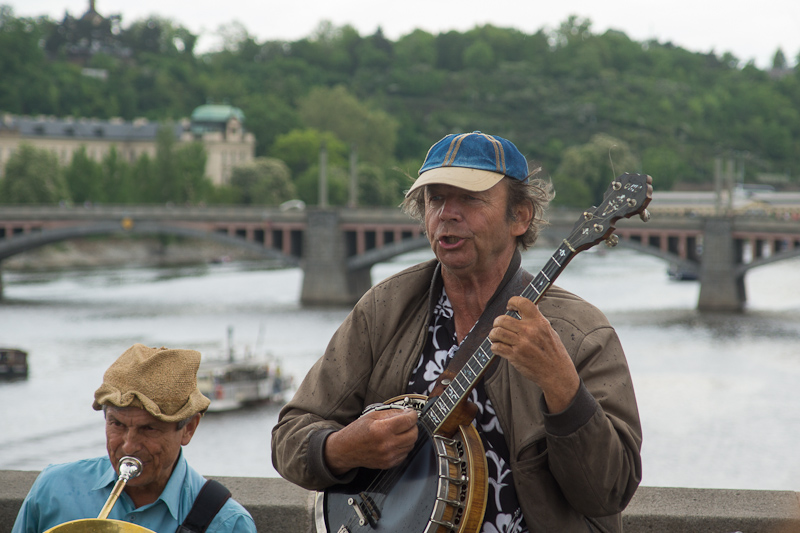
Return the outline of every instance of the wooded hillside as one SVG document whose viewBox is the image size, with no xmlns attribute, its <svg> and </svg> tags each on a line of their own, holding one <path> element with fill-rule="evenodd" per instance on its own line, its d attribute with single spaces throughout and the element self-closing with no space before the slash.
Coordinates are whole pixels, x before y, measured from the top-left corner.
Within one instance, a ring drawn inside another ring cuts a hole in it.
<svg viewBox="0 0 800 533">
<path fill-rule="evenodd" d="M 227 102 L 243 110 L 247 128 L 257 136 L 257 155 L 279 159 L 287 165 L 296 190 L 313 202 L 317 150 L 324 138 L 331 154 L 332 180 L 346 180 L 349 151 L 357 149 L 363 183 L 372 180 L 374 190 L 363 192 L 367 203 L 394 204 L 408 181 L 404 173 L 414 176 L 429 146 L 447 133 L 478 130 L 510 138 L 530 159 L 539 161 L 553 178 L 562 203 L 584 204 L 600 183 L 626 170 L 652 174 L 659 190 L 680 186 L 710 186 L 716 157 L 735 159 L 747 183 L 767 176 L 781 189 L 800 185 L 800 69 L 789 67 L 782 51 L 776 51 L 773 69 L 763 71 L 732 56 L 691 52 L 666 42 L 635 42 L 621 32 L 592 33 L 590 20 L 570 18 L 555 32 L 528 33 L 485 25 L 463 33 L 453 31 L 436 35 L 418 30 L 391 42 L 379 32 L 363 37 L 355 29 L 322 23 L 314 34 L 295 42 L 258 42 L 241 27 L 230 27 L 223 50 L 202 54 L 193 51 L 198 38 L 175 21 L 152 19 L 123 23 L 106 19 L 107 28 L 81 27 L 79 19 L 17 18 L 7 5 L 0 8 L 0 113 L 131 119 L 142 117 L 160 121 L 187 117 L 196 106 L 209 102 Z M 87 76 L 85 68 L 98 69 L 105 77 Z"/>
</svg>

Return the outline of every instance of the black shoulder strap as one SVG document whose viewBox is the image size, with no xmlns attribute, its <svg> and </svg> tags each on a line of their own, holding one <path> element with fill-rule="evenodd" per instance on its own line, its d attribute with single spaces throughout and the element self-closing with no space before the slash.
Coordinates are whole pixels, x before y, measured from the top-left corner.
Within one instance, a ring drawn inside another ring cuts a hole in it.
<svg viewBox="0 0 800 533">
<path fill-rule="evenodd" d="M 182 524 L 177 528 L 176 533 L 204 533 L 216 515 L 226 502 L 231 496 L 230 491 L 223 485 L 215 480 L 208 480 L 204 485 L 196 498 L 194 503 L 189 513 Z"/>
</svg>

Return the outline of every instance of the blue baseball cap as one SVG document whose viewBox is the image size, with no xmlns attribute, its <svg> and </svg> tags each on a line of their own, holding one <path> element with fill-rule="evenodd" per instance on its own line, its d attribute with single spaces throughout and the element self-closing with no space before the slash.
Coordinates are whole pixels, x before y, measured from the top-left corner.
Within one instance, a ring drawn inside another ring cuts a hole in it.
<svg viewBox="0 0 800 533">
<path fill-rule="evenodd" d="M 513 143 L 503 138 L 476 131 L 471 133 L 449 134 L 431 147 L 419 171 L 419 177 L 405 196 L 422 186 L 430 184 L 446 184 L 473 191 L 484 191 L 495 185 L 505 176 L 524 182 L 528 179 L 528 165 L 526 159 Z"/>
</svg>

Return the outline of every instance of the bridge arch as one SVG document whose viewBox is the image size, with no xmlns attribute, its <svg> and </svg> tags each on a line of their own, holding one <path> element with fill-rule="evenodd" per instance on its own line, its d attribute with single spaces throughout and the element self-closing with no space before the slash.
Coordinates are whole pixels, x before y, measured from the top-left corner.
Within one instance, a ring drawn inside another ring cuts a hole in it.
<svg viewBox="0 0 800 533">
<path fill-rule="evenodd" d="M 243 249 L 284 264 L 302 266 L 304 278 L 301 302 L 330 305 L 354 303 L 371 285 L 370 272 L 372 266 L 402 254 L 429 246 L 417 223 L 395 209 L 378 208 L 287 211 L 267 206 L 97 206 L 86 208 L 34 206 L 4 206 L 0 213 L 0 261 L 17 254 L 55 242 L 88 236 L 117 234 L 168 235 L 215 241 Z M 684 272 L 697 274 L 702 282 L 698 310 L 741 310 L 746 300 L 743 280 L 748 270 L 775 262 L 800 256 L 800 233 L 796 220 L 740 216 L 677 216 L 656 212 L 647 225 L 618 221 L 616 234 L 620 237 L 619 245 L 660 259 Z M 580 214 L 574 211 L 555 209 L 548 214 L 550 225 L 544 228 L 540 237 L 542 242 L 558 243 L 569 234 Z M 748 243 L 756 251 L 752 261 L 742 253 Z"/>
<path fill-rule="evenodd" d="M 741 265 L 737 269 L 737 274 L 744 275 L 748 270 L 781 261 L 798 257 L 800 257 L 800 247 L 797 247 L 772 254 L 768 257 L 763 257 Z"/>
<path fill-rule="evenodd" d="M 665 251 L 658 247 L 628 239 L 619 240 L 618 246 L 630 249 L 641 253 L 659 258 L 663 260 L 670 266 L 674 267 L 677 271 L 695 276 L 699 276 L 700 270 L 700 263 L 693 260 L 680 257 L 679 255 L 671 252 Z"/>
<path fill-rule="evenodd" d="M 26 251 L 32 250 L 50 244 L 62 241 L 93 236 L 122 234 L 149 235 L 171 235 L 202 240 L 210 240 L 231 246 L 245 249 L 269 259 L 278 260 L 290 266 L 296 266 L 300 263 L 297 257 L 287 255 L 278 250 L 260 245 L 242 238 L 218 232 L 207 231 L 157 222 L 145 221 L 128 222 L 124 221 L 101 221 L 90 224 L 48 229 L 18 235 L 11 239 L 0 240 L 0 261 Z"/>
<path fill-rule="evenodd" d="M 429 247 L 430 243 L 425 235 L 421 235 L 412 239 L 406 239 L 378 248 L 372 249 L 362 254 L 350 257 L 347 262 L 347 266 L 348 270 L 355 271 L 366 268 L 369 268 L 375 265 L 389 260 L 400 255 L 413 251 Z"/>
</svg>

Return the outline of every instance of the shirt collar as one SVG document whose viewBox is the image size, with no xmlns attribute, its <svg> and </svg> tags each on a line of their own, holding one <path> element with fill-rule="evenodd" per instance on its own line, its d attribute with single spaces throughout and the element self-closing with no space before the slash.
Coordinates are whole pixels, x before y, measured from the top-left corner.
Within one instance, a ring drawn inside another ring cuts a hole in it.
<svg viewBox="0 0 800 533">
<path fill-rule="evenodd" d="M 169 480 L 159 499 L 163 501 L 167 506 L 172 516 L 177 520 L 180 504 L 180 499 L 186 476 L 188 465 L 181 448 L 179 456 Z"/>
<path fill-rule="evenodd" d="M 105 460 L 107 467 L 103 475 L 99 476 L 95 484 L 92 488 L 92 490 L 99 490 L 115 484 L 118 478 L 118 477 L 110 461 L 106 455 Z"/>
</svg>

